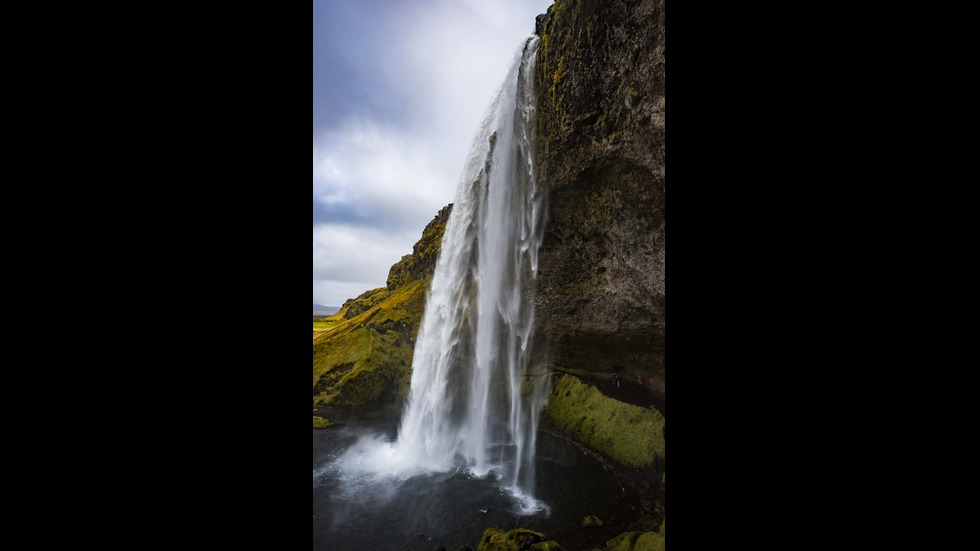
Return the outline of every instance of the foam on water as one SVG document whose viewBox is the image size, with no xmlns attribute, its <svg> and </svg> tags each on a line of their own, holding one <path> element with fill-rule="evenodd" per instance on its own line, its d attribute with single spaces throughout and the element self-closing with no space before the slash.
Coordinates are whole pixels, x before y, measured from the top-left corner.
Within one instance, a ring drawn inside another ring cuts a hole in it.
<svg viewBox="0 0 980 551">
<path fill-rule="evenodd" d="M 524 492 L 520 487 L 513 486 L 502 489 L 507 493 L 514 498 L 518 509 L 510 511 L 520 516 L 541 515 L 547 516 L 550 515 L 551 509 L 547 504 Z"/>
</svg>

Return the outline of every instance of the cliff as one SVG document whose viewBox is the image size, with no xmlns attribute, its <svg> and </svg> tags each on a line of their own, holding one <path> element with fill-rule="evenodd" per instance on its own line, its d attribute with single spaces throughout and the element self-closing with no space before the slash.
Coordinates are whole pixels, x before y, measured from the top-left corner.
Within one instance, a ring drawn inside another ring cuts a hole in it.
<svg viewBox="0 0 980 551">
<path fill-rule="evenodd" d="M 424 228 L 422 236 L 413 248 L 413 253 L 405 256 L 390 269 L 386 287 L 370 290 L 355 298 L 347 300 L 339 311 L 327 320 L 337 325 L 327 330 L 313 332 L 313 406 L 351 406 L 394 401 L 407 394 L 411 376 L 411 366 L 416 337 L 425 305 L 426 293 L 433 274 L 445 227 L 452 205 L 448 205 Z M 322 416 L 314 416 L 314 426 L 323 425 Z"/>
<path fill-rule="evenodd" d="M 541 37 L 536 68 L 538 175 L 549 189 L 548 216 L 536 283 L 535 362 L 599 385 L 616 374 L 624 381 L 644 380 L 643 391 L 657 390 L 661 414 L 665 384 L 665 22 L 664 0 L 558 0 L 536 20 L 536 33 Z M 424 229 L 412 252 L 392 266 L 385 285 L 348 301 L 334 318 L 341 324 L 314 337 L 314 404 L 358 404 L 382 400 L 405 391 L 411 367 L 411 351 L 424 307 L 425 296 L 451 209 L 452 204 L 442 209 Z M 575 410 L 556 405 L 549 412 L 557 426 L 563 426 L 562 412 Z M 606 404 L 595 411 L 612 411 L 616 404 Z M 610 448 L 602 450 L 625 464 Z M 367 384 L 369 373 L 381 381 Z"/>
<path fill-rule="evenodd" d="M 637 380 L 638 375 L 662 393 L 665 389 L 665 30 L 664 0 L 558 0 L 536 20 L 536 32 L 541 38 L 536 79 L 540 176 L 550 189 L 549 218 L 542 247 L 537 289 L 537 350 L 556 366 Z"/>
<path fill-rule="evenodd" d="M 536 20 L 535 32 L 541 37 L 536 68 L 538 175 L 549 189 L 548 215 L 533 295 L 536 304 L 533 366 L 553 370 L 553 392 L 544 411 L 550 430 L 561 432 L 596 454 L 628 484 L 631 508 L 625 532 L 606 543 L 606 550 L 663 549 L 665 545 L 665 68 L 665 0 L 558 0 Z M 314 406 L 360 404 L 394 399 L 408 390 L 414 341 L 451 204 L 436 215 L 413 250 L 390 269 L 386 285 L 349 301 L 335 317 L 341 324 L 314 342 Z M 507 532 L 490 528 L 479 547 L 517 549 L 558 548 L 539 534 L 523 530 Z"/>
<path fill-rule="evenodd" d="M 623 534 L 607 543 L 606 549 L 663 548 L 665 508 L 665 16 L 665 0 L 558 0 L 535 21 L 540 41 L 536 70 L 538 165 L 539 177 L 549 190 L 548 218 L 542 245 L 535 294 L 534 360 L 554 370 L 553 389 L 544 414 L 549 426 L 626 468 L 621 475 L 635 493 L 637 518 Z"/>
<path fill-rule="evenodd" d="M 404 256 L 400 261 L 391 267 L 387 281 L 387 289 L 391 291 L 400 286 L 412 281 L 431 277 L 435 269 L 435 265 L 441 246 L 441 242 L 453 205 L 449 204 L 438 212 L 432 221 L 427 224 L 419 241 L 414 245 L 412 254 Z"/>
</svg>

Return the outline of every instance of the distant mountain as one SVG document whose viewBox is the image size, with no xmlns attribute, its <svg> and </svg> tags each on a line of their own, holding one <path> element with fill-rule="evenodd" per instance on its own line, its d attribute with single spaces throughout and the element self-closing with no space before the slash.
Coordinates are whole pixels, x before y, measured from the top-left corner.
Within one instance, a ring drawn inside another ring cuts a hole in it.
<svg viewBox="0 0 980 551">
<path fill-rule="evenodd" d="M 321 315 L 328 316 L 337 312 L 342 308 L 333 306 L 325 306 L 317 303 L 313 303 L 313 315 Z"/>
</svg>

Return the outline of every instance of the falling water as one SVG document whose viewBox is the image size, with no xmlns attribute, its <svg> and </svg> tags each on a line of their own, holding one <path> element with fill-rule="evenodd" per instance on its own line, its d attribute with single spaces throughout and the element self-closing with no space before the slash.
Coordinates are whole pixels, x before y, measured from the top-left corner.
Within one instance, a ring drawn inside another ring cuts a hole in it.
<svg viewBox="0 0 980 551">
<path fill-rule="evenodd" d="M 534 155 L 534 70 L 538 37 L 530 36 L 491 101 L 471 147 L 444 236 L 414 352 L 411 388 L 396 442 L 362 442 L 353 451 L 359 471 L 405 478 L 427 472 L 444 472 L 461 468 L 480 478 L 492 473 L 516 496 L 522 511 L 535 512 L 547 507 L 530 496 L 534 490 L 534 456 L 538 416 L 549 392 L 547 376 L 528 373 L 528 357 L 534 313 L 533 279 L 536 275 L 544 220 L 544 190 L 538 187 Z"/>
<path fill-rule="evenodd" d="M 416 344 L 410 392 L 395 443 L 366 438 L 350 449 L 338 466 L 350 480 L 361 480 L 364 475 L 406 479 L 419 474 L 465 469 L 471 476 L 484 477 L 492 473 L 516 498 L 523 514 L 547 510 L 547 506 L 534 498 L 534 458 L 538 417 L 550 391 L 548 376 L 527 372 L 534 312 L 533 280 L 537 274 L 539 249 L 544 231 L 545 190 L 539 186 L 534 158 L 534 75 L 538 38 L 530 36 L 495 93 L 472 144 L 445 231 Z"/>
</svg>

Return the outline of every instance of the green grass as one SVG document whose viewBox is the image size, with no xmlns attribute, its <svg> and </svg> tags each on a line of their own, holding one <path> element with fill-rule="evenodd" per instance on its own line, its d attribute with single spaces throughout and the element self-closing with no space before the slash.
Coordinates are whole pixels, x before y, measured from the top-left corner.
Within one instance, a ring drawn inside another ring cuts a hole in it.
<svg viewBox="0 0 980 551">
<path fill-rule="evenodd" d="M 375 328 L 389 328 L 402 321 L 412 328 L 412 337 L 416 336 L 424 305 L 428 279 L 414 281 L 396 289 L 390 293 L 383 287 L 365 299 L 367 309 L 353 318 L 332 317 L 326 322 L 335 324 L 330 331 L 314 332 L 313 353 L 313 406 L 344 405 L 361 405 L 376 402 L 394 394 L 407 393 L 410 380 L 413 348 L 405 338 L 392 331 L 380 331 Z"/>
<path fill-rule="evenodd" d="M 336 327 L 338 324 L 338 322 L 329 322 L 323 321 L 325 322 L 313 322 L 313 329 L 328 329 Z"/>
</svg>

